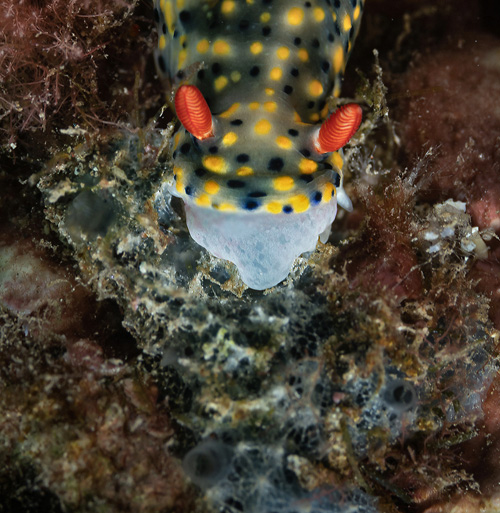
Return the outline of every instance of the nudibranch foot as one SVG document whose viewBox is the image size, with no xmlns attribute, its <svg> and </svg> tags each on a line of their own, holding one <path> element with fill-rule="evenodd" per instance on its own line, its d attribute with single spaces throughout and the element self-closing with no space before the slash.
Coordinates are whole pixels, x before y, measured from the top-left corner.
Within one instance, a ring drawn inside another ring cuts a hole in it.
<svg viewBox="0 0 500 513">
<path fill-rule="evenodd" d="M 193 239 L 215 256 L 233 262 L 237 267 L 243 282 L 252 289 L 261 290 L 274 286 L 286 279 L 296 257 L 304 253 L 315 249 L 318 239 L 324 232 L 328 232 L 336 214 L 337 208 L 336 202 L 334 198 L 329 203 L 322 203 L 304 212 L 292 215 L 284 213 L 276 214 L 235 212 L 231 213 L 200 207 L 190 202 L 185 203 L 187 225 Z"/>
</svg>

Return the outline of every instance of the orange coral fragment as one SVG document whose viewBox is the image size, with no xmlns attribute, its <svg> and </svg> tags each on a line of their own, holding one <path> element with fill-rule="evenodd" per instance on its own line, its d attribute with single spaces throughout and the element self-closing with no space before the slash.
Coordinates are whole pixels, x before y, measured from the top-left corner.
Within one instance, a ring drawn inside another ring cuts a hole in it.
<svg viewBox="0 0 500 513">
<path fill-rule="evenodd" d="M 362 110 L 359 105 L 351 103 L 343 106 L 333 113 L 330 116 L 322 125 L 317 136 L 315 143 L 316 150 L 321 153 L 333 152 L 343 147 L 351 138 L 357 130 L 362 120 Z"/>
<path fill-rule="evenodd" d="M 182 85 L 177 91 L 175 98 L 175 107 L 177 116 L 185 128 L 189 132 L 198 139 L 203 140 L 214 136 L 212 116 L 207 103 L 199 89 L 191 85 Z"/>
</svg>

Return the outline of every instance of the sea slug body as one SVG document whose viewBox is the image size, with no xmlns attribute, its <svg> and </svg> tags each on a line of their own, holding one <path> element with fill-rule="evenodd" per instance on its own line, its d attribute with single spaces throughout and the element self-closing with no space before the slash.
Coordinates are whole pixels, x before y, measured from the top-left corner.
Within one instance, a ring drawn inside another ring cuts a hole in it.
<svg viewBox="0 0 500 513">
<path fill-rule="evenodd" d="M 361 108 L 353 104 L 346 105 L 329 116 L 327 98 L 339 95 L 344 69 L 360 24 L 364 0 L 155 0 L 155 15 L 159 36 L 157 67 L 163 79 L 176 87 L 175 100 L 176 113 L 182 124 L 173 138 L 174 185 L 171 192 L 184 200 L 188 228 L 192 238 L 216 256 L 235 263 L 243 280 L 249 287 L 260 290 L 275 285 L 286 278 L 296 256 L 315 248 L 319 236 L 325 241 L 336 214 L 337 202 L 349 209 L 350 203 L 342 188 L 342 146 L 346 144 L 361 123 Z"/>
</svg>

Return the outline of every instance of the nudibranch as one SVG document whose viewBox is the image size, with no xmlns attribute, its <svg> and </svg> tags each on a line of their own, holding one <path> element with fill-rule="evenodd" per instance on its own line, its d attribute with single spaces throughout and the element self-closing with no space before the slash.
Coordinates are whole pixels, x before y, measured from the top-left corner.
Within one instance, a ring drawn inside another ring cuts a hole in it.
<svg viewBox="0 0 500 513">
<path fill-rule="evenodd" d="M 236 264 L 242 279 L 251 288 L 261 290 L 275 285 L 286 278 L 296 257 L 315 248 L 319 237 L 325 242 L 336 214 L 337 203 L 349 209 L 350 202 L 342 187 L 342 149 L 361 123 L 362 110 L 358 105 L 348 104 L 329 115 L 327 98 L 339 95 L 344 69 L 360 24 L 364 0 L 156 0 L 154 13 L 159 33 L 157 64 L 161 76 L 175 87 L 175 109 L 181 124 L 173 139 L 174 184 L 171 192 L 184 200 L 188 228 L 193 239 L 213 254 Z"/>
</svg>

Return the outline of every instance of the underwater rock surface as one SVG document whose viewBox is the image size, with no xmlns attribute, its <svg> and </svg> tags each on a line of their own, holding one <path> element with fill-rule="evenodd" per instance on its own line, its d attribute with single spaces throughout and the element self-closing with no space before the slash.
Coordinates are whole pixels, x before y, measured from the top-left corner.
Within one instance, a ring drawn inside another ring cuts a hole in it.
<svg viewBox="0 0 500 513">
<path fill-rule="evenodd" d="M 497 371 L 494 353 L 497 335 L 486 318 L 487 304 L 476 295 L 466 277 L 472 254 L 463 242 L 474 232 L 460 203 L 447 202 L 407 218 L 415 262 L 421 261 L 420 277 L 427 290 L 403 301 L 383 280 L 367 292 L 365 286 L 329 269 L 329 259 L 339 257 L 327 247 L 313 255 L 287 284 L 263 293 L 245 289 L 233 267 L 216 260 L 190 240 L 178 202 L 160 193 L 165 167 L 159 156 L 166 132 L 151 130 L 140 136 L 116 132 L 105 150 L 91 147 L 41 180 L 40 186 L 45 195 L 47 214 L 80 255 L 81 270 L 94 279 L 101 294 L 118 299 L 124 311 L 124 324 L 134 335 L 143 351 L 137 365 L 153 377 L 179 429 L 173 441 L 174 454 L 183 457 L 185 473 L 202 489 L 209 504 L 228 513 L 286 511 L 344 511 L 317 496 L 343 496 L 346 510 L 378 512 L 371 485 L 388 489 L 397 486 L 399 501 L 412 501 L 405 459 L 398 460 L 393 447 L 406 441 L 418 445 L 424 436 L 449 449 L 474 436 L 474 421 L 483 417 L 481 403 Z M 106 232 L 97 234 L 93 222 L 77 210 L 87 211 L 90 205 L 99 219 L 102 212 L 108 218 Z M 449 486 L 473 482 L 467 473 L 456 475 L 452 463 L 440 470 L 449 477 Z M 101 163 L 98 171 L 92 163 L 97 153 Z M 424 475 L 421 486 L 431 483 L 431 475 Z M 389 471 L 399 476 L 392 483 L 386 476 Z M 410 184 L 401 182 L 399 187 L 412 189 Z M 106 215 L 113 203 L 113 216 Z M 71 181 L 65 169 L 72 169 Z"/>
<path fill-rule="evenodd" d="M 0 512 L 44 507 L 47 511 L 285 513 L 447 512 L 454 507 L 480 507 L 493 512 L 498 496 L 498 324 L 498 306 L 488 300 L 494 289 L 498 243 L 471 207 L 477 180 L 470 181 L 471 194 L 457 179 L 430 196 L 429 182 L 441 186 L 450 174 L 439 175 L 426 142 L 434 146 L 439 140 L 418 127 L 422 83 L 408 92 L 414 107 L 393 110 L 390 97 L 406 96 L 412 72 L 423 74 L 439 63 L 451 62 L 450 75 L 461 63 L 450 49 L 415 67 L 413 54 L 437 48 L 432 21 L 454 16 L 449 1 L 427 11 L 417 2 L 404 2 L 395 10 L 388 2 L 375 1 L 368 7 L 354 64 L 370 75 L 359 93 L 370 111 L 356 147 L 350 149 L 347 187 L 356 209 L 334 225 L 330 241 L 298 261 L 286 283 L 261 293 L 246 288 L 231 265 L 211 256 L 189 237 L 180 201 L 159 193 L 171 177 L 171 164 L 165 148 L 173 127 L 143 123 L 141 129 L 115 125 L 97 130 L 89 124 L 63 136 L 50 159 L 17 161 L 2 154 L 2 182 L 0 264 L 0 388 Z M 439 150 L 452 162 L 468 139 L 457 115 L 457 147 Z M 486 183 L 493 183 L 497 168 L 478 158 L 476 164 Z M 377 64 L 371 73 L 373 47 L 379 47 L 379 61 L 388 90 L 386 95 Z M 445 26 L 449 37 L 457 39 L 463 26 L 459 20 Z M 396 24 L 390 43 L 375 27 Z M 428 134 L 418 144 L 410 133 Z M 489 104 L 478 102 L 478 113 L 487 110 Z M 354 72 L 345 82 L 356 83 Z"/>
</svg>

